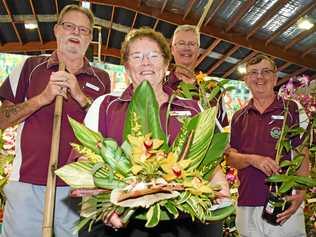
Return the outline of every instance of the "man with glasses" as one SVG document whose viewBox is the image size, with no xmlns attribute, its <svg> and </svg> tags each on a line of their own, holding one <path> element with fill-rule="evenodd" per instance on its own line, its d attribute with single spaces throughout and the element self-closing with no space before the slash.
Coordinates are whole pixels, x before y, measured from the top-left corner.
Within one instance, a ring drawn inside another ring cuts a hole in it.
<svg viewBox="0 0 316 237">
<path fill-rule="evenodd" d="M 196 26 L 190 25 L 179 25 L 176 29 L 173 35 L 172 41 L 171 50 L 175 64 L 175 68 L 171 68 L 170 74 L 168 75 L 164 84 L 164 90 L 169 94 L 174 92 L 178 87 L 181 81 L 192 84 L 196 83 L 195 75 L 194 73 L 198 56 L 199 56 L 200 39 L 200 35 L 199 31 Z M 218 101 L 220 104 L 218 113 L 217 118 L 222 127 L 228 126 L 228 119 L 223 100 Z M 215 99 L 209 102 L 214 106 L 217 104 L 217 100 Z"/>
<path fill-rule="evenodd" d="M 233 167 L 238 169 L 238 176 L 240 181 L 236 223 L 237 228 L 241 237 L 255 237 L 260 236 L 283 237 L 295 237 L 306 236 L 304 225 L 304 219 L 302 203 L 304 199 L 304 191 L 297 190 L 296 194 L 286 198 L 292 203 L 289 208 L 277 216 L 277 222 L 281 224 L 276 226 L 270 224 L 261 218 L 263 208 L 267 199 L 269 188 L 265 181 L 267 177 L 281 170 L 275 160 L 276 151 L 275 147 L 281 132 L 284 118 L 284 100 L 275 94 L 274 89 L 277 82 L 277 69 L 275 64 L 269 57 L 262 55 L 258 55 L 246 62 L 246 69 L 247 73 L 244 77 L 245 82 L 251 92 L 253 97 L 245 107 L 234 114 L 231 124 L 231 139 L 230 143 L 231 147 L 227 152 L 227 163 Z M 289 127 L 300 126 L 304 120 L 299 114 L 298 105 L 294 102 L 289 100 L 289 113 L 287 122 Z M 298 172 L 299 175 L 308 175 L 308 159 L 306 156 Z M 291 141 L 294 147 L 299 145 L 300 141 L 299 137 L 294 137 Z M 284 158 L 291 159 L 291 154 L 286 154 Z"/>
<path fill-rule="evenodd" d="M 27 58 L 6 80 L 0 88 L 0 94 L 2 101 L 2 105 L 0 109 L 0 128 L 2 129 L 19 124 L 16 145 L 16 156 L 14 161 L 12 174 L 9 182 L 4 189 L 7 199 L 4 216 L 4 223 L 1 237 L 42 237 L 42 228 L 44 201 L 53 126 L 54 108 L 54 99 L 59 95 L 64 97 L 61 126 L 61 131 L 58 162 L 58 167 L 64 166 L 68 158 L 71 150 L 70 143 L 76 140 L 68 121 L 68 116 L 77 120 L 82 121 L 93 99 L 110 91 L 110 82 L 107 72 L 91 67 L 85 56 L 88 46 L 92 39 L 92 32 L 94 21 L 94 17 L 90 10 L 74 5 L 68 5 L 61 12 L 54 29 L 58 49 L 49 57 L 40 56 Z M 57 177 L 56 199 L 54 221 L 54 236 L 59 237 L 78 236 L 73 233 L 75 223 L 79 218 L 78 214 L 71 206 L 68 196 L 69 188 Z M 58 71 L 58 65 L 62 62 L 65 66 L 65 71 Z"/>
</svg>

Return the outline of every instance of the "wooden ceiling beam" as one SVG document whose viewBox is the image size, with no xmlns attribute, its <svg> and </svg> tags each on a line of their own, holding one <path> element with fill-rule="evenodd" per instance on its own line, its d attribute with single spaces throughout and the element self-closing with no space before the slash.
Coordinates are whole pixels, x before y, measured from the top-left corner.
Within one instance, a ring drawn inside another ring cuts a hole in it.
<svg viewBox="0 0 316 237">
<path fill-rule="evenodd" d="M 281 66 L 277 68 L 277 71 L 281 72 L 282 71 L 287 68 L 287 67 L 291 65 L 291 63 L 287 62 Z"/>
<path fill-rule="evenodd" d="M 244 58 L 232 67 L 226 72 L 225 72 L 223 76 L 224 78 L 228 78 L 237 68 L 240 64 L 241 65 L 247 61 L 251 58 L 255 56 L 258 53 L 254 51 L 253 51 L 250 53 Z"/>
<path fill-rule="evenodd" d="M 195 65 L 196 68 L 213 50 L 221 41 L 220 39 L 216 39 L 205 51 L 198 59 Z"/>
<path fill-rule="evenodd" d="M 228 33 L 223 31 L 221 27 L 219 27 L 214 24 L 209 24 L 206 26 L 202 25 L 200 32 L 211 37 L 220 39 L 242 47 L 254 50 L 270 56 L 273 56 L 292 63 L 314 69 L 316 68 L 316 57 L 309 57 L 301 58 L 301 53 L 295 50 L 291 50 L 285 51 L 278 45 L 273 43 L 268 47 L 265 46 L 265 40 L 252 38 L 248 39 L 243 35 L 236 33 Z M 189 16 L 184 20 L 182 19 L 184 15 L 173 13 L 166 11 L 162 14 L 154 8 L 143 5 L 139 8 L 136 1 L 126 0 L 90 0 L 91 3 L 101 4 L 108 5 L 117 5 L 123 8 L 138 12 L 151 17 L 156 17 L 164 21 L 175 25 L 179 25 L 188 24 L 195 25 L 198 19 Z M 245 2 L 250 2 L 251 0 L 247 1 Z"/>
<path fill-rule="evenodd" d="M 304 67 L 300 69 L 287 76 L 284 77 L 278 80 L 277 85 L 278 86 L 279 86 L 286 83 L 290 80 L 290 78 L 296 77 L 296 76 L 300 75 L 308 69 Z"/>
<path fill-rule="evenodd" d="M 2 0 L 3 4 L 10 19 L 11 20 L 11 24 L 14 30 L 18 40 L 21 46 L 22 44 L 23 46 L 23 43 L 20 35 L 14 21 L 13 17 L 9 8 L 6 0 Z"/>
<path fill-rule="evenodd" d="M 258 21 L 257 19 L 257 21 L 250 30 L 248 34 L 247 35 L 247 39 L 249 39 L 251 37 L 265 24 L 276 14 L 280 11 L 280 9 L 284 7 L 284 5 L 288 3 L 290 1 L 288 0 L 279 0 L 262 15 Z"/>
<path fill-rule="evenodd" d="M 160 13 L 161 14 L 163 14 L 165 8 L 167 4 L 168 0 L 165 0 L 161 8 Z"/>
<path fill-rule="evenodd" d="M 34 5 L 32 0 L 29 0 L 30 5 L 32 10 L 32 13 L 36 21 L 37 25 L 37 30 L 39 39 L 42 44 L 43 44 L 43 39 L 40 31 L 38 18 L 35 10 Z"/>
<path fill-rule="evenodd" d="M 316 49 L 316 43 L 309 48 L 305 50 L 304 51 L 301 57 L 303 58 L 309 54 L 315 49 Z"/>
<path fill-rule="evenodd" d="M 57 47 L 56 41 L 49 41 L 42 44 L 37 41 L 33 41 L 35 42 L 29 42 L 22 45 L 22 46 L 18 43 L 6 43 L 1 46 L 0 47 L 0 52 L 3 53 L 14 53 L 31 52 L 44 51 L 51 50 L 55 50 Z M 102 45 L 102 47 L 101 54 L 107 56 L 111 56 L 115 57 L 120 58 L 120 49 L 112 48 L 108 48 L 107 49 L 105 45 Z M 97 55 L 97 47 L 94 47 L 94 54 Z"/>
<path fill-rule="evenodd" d="M 315 32 L 316 32 L 316 26 L 315 26 L 309 30 L 304 31 L 299 34 L 295 37 L 288 43 L 285 45 L 284 49 L 285 51 L 292 47 L 294 45 L 307 37 Z"/>
<path fill-rule="evenodd" d="M 255 3 L 257 1 L 253 0 L 247 0 L 249 1 L 244 1 L 241 6 L 237 9 L 235 14 L 226 21 L 230 23 L 226 26 L 225 31 L 226 32 L 230 31 L 239 21 L 249 10 Z"/>
<path fill-rule="evenodd" d="M 301 9 L 296 15 L 291 18 L 284 24 L 273 33 L 266 41 L 266 45 L 267 45 L 274 39 L 280 35 L 293 25 L 296 24 L 299 19 L 310 12 L 316 8 L 316 1 L 312 1 L 312 2 Z"/>
<path fill-rule="evenodd" d="M 184 20 L 188 15 L 192 9 L 194 4 L 196 1 L 197 0 L 190 0 L 187 7 L 184 15 L 182 19 Z"/>
<path fill-rule="evenodd" d="M 115 11 L 115 7 L 117 6 L 113 6 L 112 9 L 110 24 L 108 31 L 107 39 L 106 43 L 106 47 L 107 49 L 109 44 L 110 38 L 110 37 L 112 29 L 113 22 Z"/>
<path fill-rule="evenodd" d="M 210 13 L 207 19 L 204 24 L 205 25 L 207 25 L 213 18 L 218 11 L 225 1 L 226 0 L 219 0 L 219 1 L 212 11 Z"/>
<path fill-rule="evenodd" d="M 214 71 L 229 57 L 236 51 L 240 48 L 239 46 L 235 46 L 233 47 L 225 54 L 207 71 L 207 74 L 210 75 Z"/>
</svg>

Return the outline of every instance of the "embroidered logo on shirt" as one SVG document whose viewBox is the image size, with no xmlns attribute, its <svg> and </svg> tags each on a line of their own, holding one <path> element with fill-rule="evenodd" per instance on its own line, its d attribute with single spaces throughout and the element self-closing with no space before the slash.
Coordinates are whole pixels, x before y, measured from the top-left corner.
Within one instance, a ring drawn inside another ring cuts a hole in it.
<svg viewBox="0 0 316 237">
<path fill-rule="evenodd" d="M 191 111 L 170 111 L 169 114 L 171 116 L 191 116 Z"/>
<path fill-rule="evenodd" d="M 100 88 L 95 85 L 92 84 L 88 82 L 86 82 L 85 86 L 89 88 L 98 92 L 99 92 Z"/>
<path fill-rule="evenodd" d="M 270 132 L 271 137 L 275 139 L 279 139 L 279 138 L 281 134 L 281 129 L 278 127 L 273 127 Z"/>
</svg>

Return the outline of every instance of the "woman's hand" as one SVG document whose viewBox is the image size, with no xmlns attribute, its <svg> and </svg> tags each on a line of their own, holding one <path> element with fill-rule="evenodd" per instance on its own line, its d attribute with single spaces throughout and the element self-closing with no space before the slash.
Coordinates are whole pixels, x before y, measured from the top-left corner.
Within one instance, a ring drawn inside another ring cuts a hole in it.
<svg viewBox="0 0 316 237">
<path fill-rule="evenodd" d="M 115 230 L 120 228 L 124 227 L 124 225 L 121 219 L 118 214 L 115 211 L 111 213 L 105 218 L 104 223 L 107 226 L 114 228 Z"/>
</svg>

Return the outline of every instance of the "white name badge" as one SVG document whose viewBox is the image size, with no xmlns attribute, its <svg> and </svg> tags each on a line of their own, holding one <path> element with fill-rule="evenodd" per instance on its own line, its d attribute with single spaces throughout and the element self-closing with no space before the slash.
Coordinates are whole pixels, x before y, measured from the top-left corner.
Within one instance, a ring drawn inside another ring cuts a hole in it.
<svg viewBox="0 0 316 237">
<path fill-rule="evenodd" d="M 284 116 L 282 115 L 273 115 L 272 114 L 271 119 L 276 120 L 283 120 L 284 118 Z"/>
<path fill-rule="evenodd" d="M 85 86 L 91 89 L 99 92 L 100 88 L 88 82 L 86 82 Z"/>
<path fill-rule="evenodd" d="M 191 111 L 170 111 L 170 116 L 191 116 Z"/>
</svg>

